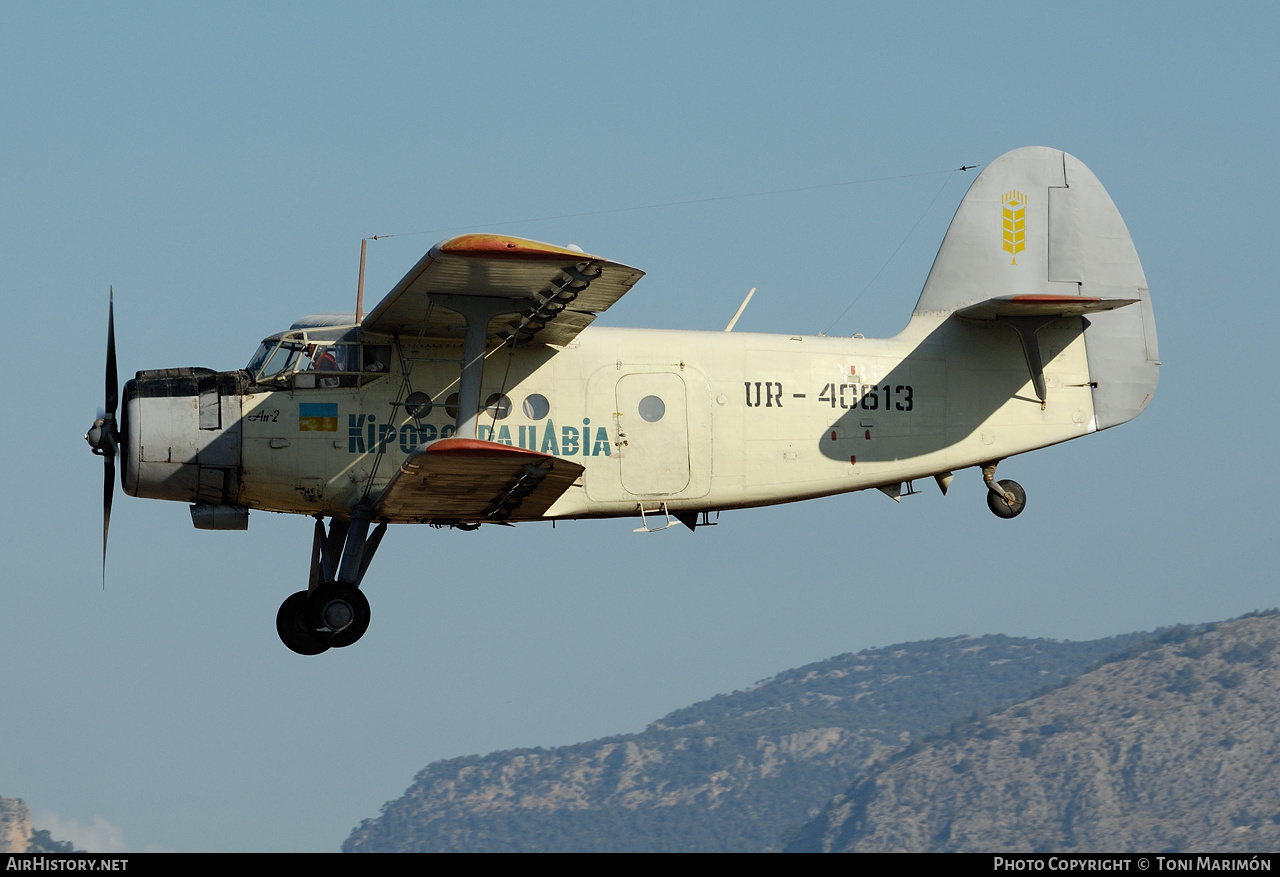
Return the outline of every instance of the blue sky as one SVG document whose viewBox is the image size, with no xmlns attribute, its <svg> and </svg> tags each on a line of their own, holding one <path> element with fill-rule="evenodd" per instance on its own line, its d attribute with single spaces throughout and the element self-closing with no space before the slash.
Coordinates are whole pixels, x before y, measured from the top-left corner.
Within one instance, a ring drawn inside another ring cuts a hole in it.
<svg viewBox="0 0 1280 877">
<path fill-rule="evenodd" d="M 0 288 L 10 375 L 6 383 L 5 636 L 0 637 L 0 795 L 24 797 L 41 826 L 107 850 L 331 850 L 432 760 L 517 746 L 549 746 L 636 730 L 668 711 L 806 662 L 870 646 L 969 632 L 1084 639 L 1276 606 L 1276 392 L 1268 376 L 1277 318 L 1274 259 L 1280 16 L 1270 4 L 1039 4 L 860 6 L 853 4 L 493 4 L 437 9 L 421 4 L 0 4 Z M 311 521 L 254 514 L 248 533 L 195 532 L 182 505 L 116 497 L 106 591 L 99 578 L 101 465 L 81 440 L 101 401 L 107 287 L 114 284 L 121 374 L 162 366 L 242 367 L 260 340 L 305 313 L 353 308 L 360 237 L 397 234 L 370 244 L 365 296 L 375 303 L 434 241 L 475 226 L 582 247 L 649 272 L 601 323 L 719 330 L 751 286 L 759 289 L 738 330 L 890 335 L 904 325 L 950 218 L 973 174 L 944 173 L 1034 143 L 1070 150 L 1099 176 L 1127 221 L 1152 289 L 1164 365 L 1156 401 L 1133 424 L 1002 464 L 1029 492 L 1027 512 L 1007 523 L 987 512 L 979 473 L 962 471 L 945 499 L 930 484 L 898 506 L 875 491 L 774 509 L 725 513 L 718 528 L 636 535 L 629 520 L 460 532 L 394 527 L 366 580 L 374 622 L 359 646 L 307 660 L 285 651 L 272 626 L 279 601 L 306 581 Z"/>
</svg>

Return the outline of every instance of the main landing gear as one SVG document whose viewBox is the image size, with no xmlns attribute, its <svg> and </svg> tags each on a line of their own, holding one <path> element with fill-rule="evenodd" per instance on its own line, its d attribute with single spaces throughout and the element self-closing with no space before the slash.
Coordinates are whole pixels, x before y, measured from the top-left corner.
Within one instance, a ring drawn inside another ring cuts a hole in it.
<svg viewBox="0 0 1280 877">
<path fill-rule="evenodd" d="M 323 522 L 318 516 L 315 526 L 309 589 L 292 594 L 282 603 L 277 615 L 277 631 L 284 645 L 298 654 L 311 655 L 353 644 L 364 634 L 370 624 L 370 604 L 359 586 L 388 526 L 381 522 L 371 536 L 367 535 L 372 518 L 358 509 L 349 521 L 333 519 L 326 534 Z"/>
<path fill-rule="evenodd" d="M 1016 481 L 1010 480 L 995 481 L 995 472 L 997 463 L 989 463 L 982 468 L 983 478 L 988 489 L 987 502 L 991 511 L 999 517 L 1007 519 L 1015 517 L 1022 512 L 1026 503 L 1026 495 L 1024 490 Z"/>
</svg>

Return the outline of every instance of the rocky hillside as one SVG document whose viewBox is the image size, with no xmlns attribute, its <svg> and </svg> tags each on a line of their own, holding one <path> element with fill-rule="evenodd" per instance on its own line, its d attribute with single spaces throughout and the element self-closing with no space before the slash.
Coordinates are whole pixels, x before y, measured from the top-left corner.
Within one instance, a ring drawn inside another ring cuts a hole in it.
<svg viewBox="0 0 1280 877">
<path fill-rule="evenodd" d="M 0 852 L 26 852 L 32 835 L 31 817 L 28 808 L 21 799 L 0 798 Z"/>
<path fill-rule="evenodd" d="M 780 848 L 785 831 L 795 831 L 877 760 L 975 710 L 995 710 L 1083 671 L 1087 666 L 1148 636 L 1137 634 L 1082 644 L 992 636 L 935 640 L 849 654 L 780 674 L 751 688 L 673 712 L 641 733 L 557 748 L 509 751 L 432 763 L 419 774 L 402 798 L 386 803 L 380 817 L 363 822 L 343 845 L 345 851 L 622 851 L 760 851 Z"/>
<path fill-rule="evenodd" d="M 974 715 L 941 735 L 886 761 L 832 802 L 788 848 L 797 851 L 888 851 L 1275 851 L 1280 846 L 1280 617 L 1272 612 L 1220 624 L 1170 630 L 1060 688 L 995 715 Z"/>
<path fill-rule="evenodd" d="M 25 803 L 20 799 L 0 798 L 0 852 L 19 853 L 54 853 L 75 851 L 72 844 L 53 840 L 46 830 L 33 830 L 30 813 Z"/>
</svg>

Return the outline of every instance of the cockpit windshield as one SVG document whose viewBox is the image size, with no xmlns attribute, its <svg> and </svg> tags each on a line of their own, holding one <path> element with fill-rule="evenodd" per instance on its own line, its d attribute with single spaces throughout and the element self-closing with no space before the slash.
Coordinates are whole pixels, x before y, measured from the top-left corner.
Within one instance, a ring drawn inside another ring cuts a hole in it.
<svg viewBox="0 0 1280 877">
<path fill-rule="evenodd" d="M 327 328 L 318 330 L 296 330 L 272 336 L 263 341 L 246 368 L 259 383 L 289 383 L 296 388 L 357 386 L 389 372 L 392 351 L 389 345 L 374 345 L 359 343 L 355 329 L 340 331 Z"/>
<path fill-rule="evenodd" d="M 259 374 L 268 357 L 278 344 L 278 340 L 272 339 L 268 339 L 262 343 L 249 362 L 245 369 L 256 378 Z"/>
<path fill-rule="evenodd" d="M 266 378 L 296 370 L 303 349 L 298 342 L 284 341 L 277 346 L 265 363 L 259 375 L 260 379 Z"/>
</svg>

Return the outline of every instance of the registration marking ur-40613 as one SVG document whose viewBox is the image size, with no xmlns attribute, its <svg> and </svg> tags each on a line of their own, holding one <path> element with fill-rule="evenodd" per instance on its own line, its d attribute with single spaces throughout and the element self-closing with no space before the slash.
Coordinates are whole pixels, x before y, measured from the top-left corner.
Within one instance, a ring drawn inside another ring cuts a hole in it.
<svg viewBox="0 0 1280 877">
<path fill-rule="evenodd" d="M 883 399 L 883 410 L 913 411 L 913 388 L 909 385 L 875 385 L 844 383 L 840 384 L 828 383 L 822 389 L 818 397 L 819 401 L 828 402 L 832 408 L 872 410 L 879 410 Z"/>
</svg>

